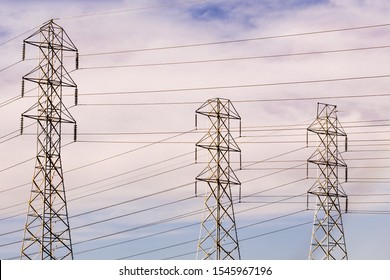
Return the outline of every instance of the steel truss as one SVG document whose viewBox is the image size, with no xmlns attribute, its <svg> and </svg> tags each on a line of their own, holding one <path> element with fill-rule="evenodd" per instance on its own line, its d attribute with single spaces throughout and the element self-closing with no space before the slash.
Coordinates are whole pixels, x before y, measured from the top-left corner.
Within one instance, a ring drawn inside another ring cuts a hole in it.
<svg viewBox="0 0 390 280">
<path fill-rule="evenodd" d="M 345 137 L 345 149 L 347 149 L 347 135 L 338 120 L 337 115 L 336 106 L 327 104 L 318 103 L 317 108 L 317 119 L 308 127 L 307 131 L 317 134 L 319 141 L 318 147 L 308 160 L 308 164 L 312 163 L 318 166 L 317 180 L 308 192 L 308 193 L 316 196 L 317 198 L 309 256 L 309 259 L 336 260 L 344 260 L 348 259 L 342 219 L 342 213 L 340 205 L 340 198 L 345 199 L 347 205 L 347 196 L 339 181 L 339 167 L 345 168 L 345 178 L 347 178 L 347 166 L 339 151 L 339 137 Z"/>
<path fill-rule="evenodd" d="M 207 149 L 210 159 L 206 167 L 196 178 L 196 183 L 201 182 L 207 183 L 209 191 L 205 194 L 204 207 L 204 215 L 201 225 L 200 236 L 198 244 L 197 258 L 203 259 L 224 260 L 241 259 L 240 254 L 232 196 L 231 186 L 240 186 L 241 184 L 230 165 L 230 153 L 235 152 L 239 153 L 241 163 L 241 151 L 231 134 L 230 127 L 230 120 L 239 120 L 241 129 L 241 119 L 230 100 L 217 98 L 207 100 L 196 112 L 196 114 L 207 116 L 211 125 L 205 136 L 196 143 L 196 149 L 199 148 Z"/>
<path fill-rule="evenodd" d="M 37 148 L 36 163 L 33 176 L 31 193 L 29 201 L 27 219 L 25 226 L 23 242 L 21 252 L 21 259 L 73 259 L 73 255 L 71 238 L 61 159 L 61 123 L 70 123 L 75 125 L 75 136 L 76 134 L 76 122 L 62 101 L 63 87 L 75 88 L 75 102 L 77 98 L 77 86 L 65 69 L 63 62 L 64 52 L 76 52 L 76 69 L 78 65 L 78 50 L 62 28 L 51 20 L 44 24 L 40 29 L 24 40 L 23 49 L 23 59 L 25 59 L 25 45 L 31 45 L 39 48 L 39 65 L 22 78 L 22 97 L 24 93 L 24 82 L 28 81 L 37 84 L 38 90 L 38 102 L 22 114 L 22 134 L 23 132 L 23 117 L 37 120 Z"/>
</svg>

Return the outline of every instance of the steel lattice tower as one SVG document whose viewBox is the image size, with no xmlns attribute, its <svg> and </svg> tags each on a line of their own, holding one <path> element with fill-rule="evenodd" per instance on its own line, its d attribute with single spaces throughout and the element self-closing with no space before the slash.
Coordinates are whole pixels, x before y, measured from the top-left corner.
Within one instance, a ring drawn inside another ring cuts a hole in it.
<svg viewBox="0 0 390 280">
<path fill-rule="evenodd" d="M 196 178 L 196 183 L 201 182 L 207 183 L 209 191 L 205 195 L 203 220 L 202 220 L 197 253 L 197 258 L 219 260 L 240 259 L 240 254 L 232 196 L 231 186 L 240 186 L 240 182 L 230 165 L 230 152 L 238 152 L 241 156 L 241 151 L 230 132 L 230 119 L 239 120 L 241 125 L 241 119 L 230 100 L 224 99 L 216 98 L 207 100 L 196 112 L 196 114 L 207 116 L 211 124 L 207 134 L 196 143 L 196 147 L 207 149 L 210 159 L 207 166 Z"/>
<path fill-rule="evenodd" d="M 316 150 L 308 159 L 308 163 L 313 163 L 317 165 L 318 172 L 316 181 L 308 192 L 316 196 L 317 198 L 309 256 L 309 259 L 336 260 L 344 260 L 348 259 L 342 219 L 342 213 L 340 205 L 340 198 L 346 199 L 347 204 L 347 196 L 342 187 L 339 181 L 339 167 L 345 168 L 347 176 L 347 166 L 342 157 L 339 151 L 339 144 L 338 139 L 340 136 L 345 138 L 345 149 L 347 149 L 347 135 L 338 120 L 337 115 L 336 106 L 327 104 L 318 103 L 317 108 L 317 118 L 306 131 L 318 134 L 319 144 Z"/>
<path fill-rule="evenodd" d="M 61 159 L 61 123 L 71 123 L 75 125 L 75 139 L 76 137 L 76 122 L 62 102 L 62 93 L 64 87 L 74 88 L 77 102 L 77 86 L 65 69 L 63 62 L 64 52 L 76 52 L 76 68 L 78 68 L 78 50 L 66 33 L 61 27 L 50 20 L 34 33 L 23 41 L 23 59 L 25 59 L 25 48 L 26 44 L 34 46 L 39 48 L 39 65 L 22 78 L 22 97 L 24 93 L 24 81 L 34 82 L 38 88 L 38 102 L 22 114 L 22 130 L 23 128 L 23 116 L 37 121 L 37 149 L 36 162 L 32 182 L 32 188 L 30 197 L 21 253 L 21 259 L 73 259 L 73 255 L 71 238 Z"/>
</svg>

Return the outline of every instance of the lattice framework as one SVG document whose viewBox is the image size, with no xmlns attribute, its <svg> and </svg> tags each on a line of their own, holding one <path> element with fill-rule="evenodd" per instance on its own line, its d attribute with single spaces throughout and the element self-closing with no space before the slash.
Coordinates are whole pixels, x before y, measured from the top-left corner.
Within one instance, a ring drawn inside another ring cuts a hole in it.
<svg viewBox="0 0 390 280">
<path fill-rule="evenodd" d="M 21 259 L 73 259 L 73 254 L 69 221 L 61 159 L 61 137 L 62 123 L 69 123 L 74 124 L 76 141 L 76 122 L 62 101 L 63 87 L 75 88 L 75 100 L 77 104 L 77 86 L 64 67 L 64 52 L 76 52 L 76 68 L 78 68 L 78 51 L 75 46 L 62 27 L 50 20 L 30 36 L 24 40 L 23 49 L 23 61 L 25 57 L 25 49 L 28 44 L 39 48 L 39 65 L 23 77 L 22 84 L 22 96 L 24 96 L 24 90 L 25 80 L 34 83 L 38 86 L 38 102 L 22 114 L 21 132 L 23 133 L 23 118 L 35 119 L 37 123 L 37 153 L 28 208 L 27 220 L 25 226 L 23 242 L 21 252 Z"/>
<path fill-rule="evenodd" d="M 203 182 L 207 184 L 208 190 L 205 195 L 204 206 L 204 214 L 201 225 L 201 229 L 198 247 L 197 258 L 218 260 L 241 259 L 234 210 L 234 205 L 231 186 L 240 186 L 241 184 L 230 164 L 231 153 L 235 152 L 241 155 L 241 151 L 231 133 L 230 120 L 239 120 L 241 125 L 241 118 L 234 107 L 230 100 L 217 98 L 207 100 L 195 113 L 206 116 L 211 124 L 205 136 L 197 142 L 196 147 L 207 149 L 210 160 L 204 169 L 196 178 L 196 183 Z"/>
<path fill-rule="evenodd" d="M 316 181 L 310 189 L 308 193 L 316 196 L 317 200 L 314 216 L 313 228 L 309 255 L 309 259 L 336 260 L 344 260 L 348 259 L 346 244 L 345 240 L 340 199 L 345 199 L 347 205 L 347 196 L 340 183 L 339 178 L 339 168 L 345 168 L 346 173 L 344 178 L 347 178 L 347 166 L 339 151 L 339 137 L 345 137 L 345 147 L 347 150 L 347 135 L 338 120 L 336 106 L 327 104 L 318 103 L 317 108 L 317 119 L 308 127 L 307 131 L 317 134 L 319 142 L 317 149 L 309 158 L 308 163 L 316 164 L 318 172 Z"/>
</svg>

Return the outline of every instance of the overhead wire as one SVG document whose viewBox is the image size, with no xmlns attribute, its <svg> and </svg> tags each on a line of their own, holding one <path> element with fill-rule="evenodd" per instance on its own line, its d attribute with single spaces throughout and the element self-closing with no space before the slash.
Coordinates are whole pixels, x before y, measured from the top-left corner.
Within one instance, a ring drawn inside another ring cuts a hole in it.
<svg viewBox="0 0 390 280">
<path fill-rule="evenodd" d="M 249 240 L 265 236 L 281 232 L 292 229 L 296 228 L 312 223 L 312 221 L 308 221 L 303 223 L 302 223 L 287 227 L 282 228 L 277 230 L 275 230 L 260 234 L 252 236 L 242 239 L 240 239 L 240 242 L 244 242 Z M 172 256 L 164 259 L 165 260 L 169 260 L 188 255 L 197 253 L 195 252 L 197 251 L 193 251 L 191 252 L 183 253 L 179 255 Z"/>
<path fill-rule="evenodd" d="M 280 202 L 284 200 L 289 199 L 296 197 L 303 196 L 301 195 L 296 195 L 292 197 L 288 197 L 286 198 L 281 200 Z M 16 243 L 14 242 L 10 243 L 7 245 L 11 245 Z M 111 247 L 109 244 L 108 246 L 104 246 L 104 248 Z M 272 202 L 268 203 L 269 206 L 269 204 L 273 204 L 276 202 Z M 247 210 L 242 211 L 240 212 L 245 212 L 249 210 L 247 209 Z M 120 242 L 120 244 L 127 243 L 125 242 Z M 96 238 L 92 239 L 95 240 L 96 240 Z M 99 237 L 99 239 L 101 238 L 103 237 Z M 111 233 L 110 236 L 112 236 Z M 152 235 L 155 236 L 155 234 Z M 254 207 L 257 208 L 259 207 Z M 295 183 L 294 181 L 293 183 Z M 256 194 L 258 194 L 257 192 Z M 253 207 L 252 209 L 254 209 Z M 116 243 L 115 245 L 117 245 Z M 113 244 L 112 246 L 114 246 Z"/>
<path fill-rule="evenodd" d="M 349 95 L 324 96 L 312 97 L 279 98 L 259 99 L 236 100 L 232 100 L 233 103 L 251 103 L 274 102 L 281 102 L 304 101 L 320 100 L 337 99 L 350 99 L 363 98 L 386 97 L 390 97 L 390 93 L 380 93 L 376 94 L 375 93 L 371 94 Z M 151 102 L 129 103 L 81 103 L 77 106 L 160 106 L 183 105 L 188 105 L 203 104 L 203 101 L 178 101 L 176 102 Z M 103 94 L 109 95 L 109 92 Z M 124 91 L 123 94 L 127 94 Z"/>
<path fill-rule="evenodd" d="M 1 103 L 0 104 L 0 108 L 2 108 L 8 105 L 13 103 L 22 98 L 21 96 L 17 96 L 13 97 Z"/>
<path fill-rule="evenodd" d="M 166 141 L 189 133 L 193 130 L 189 130 L 191 131 L 179 132 L 179 133 L 169 137 L 148 144 L 137 148 L 133 149 L 117 154 L 113 156 L 107 157 L 100 160 L 95 161 L 91 163 L 84 165 L 71 169 L 65 171 L 64 174 L 72 172 L 94 165 L 110 160 L 114 159 L 133 152 L 146 148 L 164 141 Z M 31 158 L 23 161 L 12 166 L 5 168 L 2 170 L 0 170 L 0 172 L 3 172 L 7 170 L 11 169 L 24 163 L 32 160 L 35 158 Z M 0 191 L 0 193 L 14 189 L 16 188 L 14 187 L 4 190 Z M 20 185 L 18 187 L 26 186 L 27 182 L 26 184 Z"/>
<path fill-rule="evenodd" d="M 167 174 L 171 172 L 177 171 L 190 166 L 194 165 L 194 163 L 193 163 L 186 165 L 182 166 L 162 172 L 139 179 L 131 181 L 131 182 L 121 184 L 111 187 L 103 189 L 104 190 L 94 191 L 94 192 L 71 199 L 68 201 L 73 201 L 82 199 L 109 191 L 126 186 L 127 186 L 130 184 L 136 183 L 144 180 L 157 177 L 162 175 Z"/>
<path fill-rule="evenodd" d="M 336 78 L 319 79 L 307 80 L 295 81 L 275 82 L 252 84 L 230 85 L 201 87 L 183 88 L 160 89 L 148 90 L 125 91 L 107 92 L 97 92 L 83 93 L 79 95 L 82 96 L 116 95 L 140 94 L 161 93 L 193 92 L 196 91 L 209 91 L 225 89 L 238 89 L 247 88 L 266 87 L 277 86 L 294 85 L 311 84 L 322 83 L 339 82 L 346 81 L 367 80 L 389 78 L 390 76 L 389 74 L 384 74 L 382 75 L 359 76 Z"/>
<path fill-rule="evenodd" d="M 295 169 L 299 167 L 291 167 L 292 169 L 296 168 Z M 9 190 L 11 189 L 6 189 L 8 190 L 3 190 L 2 192 Z M 381 158 L 374 158 L 376 159 L 383 159 Z M 363 160 L 361 159 L 355 159 L 358 160 Z M 352 160 L 356 160 L 354 159 L 349 159 Z M 279 170 L 281 169 L 277 169 L 275 170 Z M 373 159 L 373 158 L 369 158 L 372 159 Z M 252 163 L 251 165 L 253 165 Z M 12 189 L 14 189 L 13 187 Z M 269 162 L 269 159 L 268 160 Z"/>
<path fill-rule="evenodd" d="M 0 42 L 0 47 L 10 42 L 19 38 L 24 35 L 33 31 L 40 27 L 40 25 L 37 26 L 22 33 L 5 41 L 1 43 Z"/>
<path fill-rule="evenodd" d="M 165 193 L 185 187 L 194 183 L 186 183 L 188 184 L 183 184 L 175 187 L 160 191 L 150 194 L 135 198 L 119 203 L 111 204 L 107 206 L 88 211 L 74 215 L 70 216 L 69 219 L 71 220 L 78 217 L 94 213 L 100 211 L 128 203 L 133 202 Z M 170 205 L 188 200 L 194 196 L 182 199 L 179 199 L 168 203 L 164 203 L 159 205 L 150 207 L 124 214 L 119 215 L 106 219 L 89 223 L 90 224 L 85 224 L 72 228 L 72 230 L 75 230 L 89 226 L 106 222 L 132 215 L 141 213 L 147 211 L 153 210 Z M 8 235 L 17 232 L 23 231 L 23 229 L 17 229 L 19 230 L 5 232 L 0 234 L 0 236 Z"/>
<path fill-rule="evenodd" d="M 198 241 L 198 237 L 197 239 L 188 240 L 183 242 L 178 243 L 156 249 L 150 250 L 143 252 L 124 257 L 119 258 L 118 260 L 129 259 L 143 255 L 172 248 L 191 243 Z M 303 212 L 302 209 L 301 211 L 293 212 L 294 213 L 285 214 L 265 220 L 251 224 L 241 227 L 237 228 L 238 231 L 242 230 L 242 229 L 256 225 L 262 224 L 268 222 L 283 218 L 301 213 Z M 242 239 L 240 239 L 241 243 Z"/>
<path fill-rule="evenodd" d="M 244 242 L 261 237 L 281 232 L 288 230 L 293 229 L 307 225 L 312 223 L 312 221 L 307 221 L 302 223 L 301 223 L 290 226 L 275 230 L 260 234 L 258 234 L 241 239 L 240 238 L 240 242 Z M 192 252 L 184 253 L 182 254 L 167 258 L 165 259 L 173 259 L 178 257 L 182 257 L 187 255 L 196 253 L 196 251 L 194 251 Z M 375 212 L 371 213 L 357 212 L 359 211 L 355 212 L 352 212 L 352 214 L 390 214 L 390 211 L 386 212 L 382 212 L 376 213 Z"/>
<path fill-rule="evenodd" d="M 70 201 L 76 200 L 91 196 L 91 195 L 95 195 L 100 193 L 108 191 L 121 187 L 126 186 L 130 184 L 154 177 L 154 176 L 158 176 L 162 174 L 167 174 L 165 173 L 175 171 L 184 167 L 182 166 L 177 168 L 176 168 L 156 174 L 139 179 L 114 186 L 114 187 L 107 188 L 100 191 L 95 191 L 87 195 L 77 197 L 69 200 Z M 19 213 L 10 217 L 8 217 L 0 219 L 1 220 L 12 218 L 16 217 L 17 216 L 23 215 L 24 211 L 23 213 Z M 158 192 L 144 197 L 149 197 L 154 195 L 166 192 L 168 190 L 163 190 L 165 191 Z M 289 153 L 283 153 L 283 154 L 272 157 L 273 158 L 274 158 L 288 154 Z M 262 176 L 256 179 L 254 179 L 250 180 L 253 181 L 259 179 L 259 178 L 264 178 L 264 176 Z M 8 207 L 2 209 L 7 209 L 15 206 L 8 206 L 10 207 Z M 184 186 L 187 186 L 189 184 L 184 184 L 186 185 L 181 185 L 180 188 Z M 291 167 L 285 169 L 285 170 L 289 170 L 292 168 Z M 21 203 L 17 205 L 23 205 L 23 203 Z M 121 203 L 116 204 L 121 206 Z M 274 173 L 269 174 L 273 176 Z M 283 171 L 278 171 L 277 173 L 284 171 L 282 170 Z M 265 160 L 265 161 L 270 159 L 272 158 L 270 158 Z M 93 211 L 91 212 L 95 212 L 97 211 Z M 189 166 L 193 164 L 188 165 Z M 292 151 L 293 152 L 296 150 Z M 268 176 L 270 175 L 265 175 Z"/>
<path fill-rule="evenodd" d="M 77 170 L 79 170 L 86 167 L 118 157 L 129 153 L 129 152 L 138 150 L 138 147 L 136 150 L 132 149 L 132 150 L 121 153 L 114 156 L 108 157 L 101 160 L 95 161 L 89 164 L 81 166 L 78 167 L 64 172 L 65 173 Z M 15 187 L 8 188 L 4 190 L 1 190 L 0 193 L 17 189 L 26 186 L 30 185 L 32 183 L 25 183 L 27 184 L 22 184 Z M 77 187 L 70 190 L 79 189 L 88 186 L 92 185 L 95 183 L 99 183 L 105 180 L 98 180 L 98 181 L 91 184 L 88 184 Z M 21 215 L 25 212 L 21 213 L 18 210 L 18 214 L 11 216 L 3 218 L 0 218 L 0 221 L 3 220 L 16 217 Z M 0 210 L 8 209 L 17 206 L 23 205 L 25 203 L 21 203 L 14 205 L 3 208 Z M 145 168 L 150 167 L 155 165 L 156 164 L 151 164 L 144 167 Z M 142 169 L 144 168 L 138 168 L 136 169 L 130 172 L 132 172 L 137 171 Z M 172 159 L 176 159 L 178 157 L 173 157 L 168 159 L 168 161 Z M 182 155 L 192 154 L 193 152 L 189 153 L 186 153 Z M 115 178 L 118 176 L 111 176 L 111 178 Z M 163 161 L 159 162 L 161 163 L 166 162 L 167 160 Z M 150 144 L 148 145 L 142 147 L 152 146 Z M 124 174 L 128 174 L 129 172 L 125 172 Z M 180 136 L 184 133 L 179 133 Z M 7 170 L 13 167 L 8 167 Z M 19 165 L 23 163 L 21 163 L 16 164 Z M 88 195 L 84 197 L 87 197 L 91 195 Z M 163 141 L 165 140 L 160 140 Z"/>
<path fill-rule="evenodd" d="M 124 9 L 116 11 L 104 12 L 99 12 L 88 14 L 84 14 L 72 16 L 58 18 L 54 18 L 54 20 L 69 20 L 79 18 L 83 18 L 96 16 L 111 15 L 121 13 L 132 12 L 142 10 L 144 10 L 162 8 L 179 6 L 191 4 L 204 2 L 206 0 L 195 0 L 191 1 L 188 1 L 179 3 L 164 5 L 158 5 L 154 6 L 142 7 L 128 9 Z M 40 25 L 34 27 L 20 34 L 0 43 L 0 47 L 29 33 L 36 30 L 37 28 L 41 27 L 41 23 Z M 382 26 L 378 26 L 376 27 L 380 27 Z"/>
<path fill-rule="evenodd" d="M 176 216 L 166 219 L 151 223 L 152 225 L 157 224 L 164 223 L 168 221 L 171 221 L 183 218 L 188 217 L 201 213 L 203 211 L 200 209 L 198 210 L 192 211 L 185 213 L 181 215 Z M 141 226 L 138 227 L 129 229 L 122 231 L 109 234 L 101 236 L 98 237 L 98 239 L 104 238 L 119 234 L 130 231 L 134 231 L 132 230 L 137 229 Z M 265 206 L 273 204 L 277 202 L 271 202 L 266 205 L 256 206 L 241 212 L 244 212 L 260 208 Z M 96 240 L 96 238 L 91 238 L 93 239 L 87 239 L 86 241 L 78 242 L 78 244 L 92 241 Z M 282 200 L 286 200 L 291 198 L 285 198 Z M 113 245 L 111 246 L 117 246 L 115 245 L 117 244 Z M 291 183 L 296 183 L 294 182 L 293 182 Z M 289 185 L 287 184 L 286 184 L 284 185 Z M 150 224 L 146 225 L 149 226 L 149 225 Z"/>
<path fill-rule="evenodd" d="M 16 187 L 12 187 L 14 188 L 10 188 L 2 191 L 2 192 L 14 189 L 16 189 Z M 22 187 L 23 186 L 28 185 L 28 183 L 26 184 L 20 185 L 17 187 Z M 66 172 L 70 172 L 71 170 L 70 171 L 66 171 Z M 76 169 L 82 168 L 80 167 Z M 109 158 L 105 158 L 108 159 L 109 159 Z M 121 153 L 120 155 L 122 155 Z M 109 157 L 111 158 L 113 157 Z M 96 163 L 95 161 L 94 163 Z"/>
<path fill-rule="evenodd" d="M 175 156 L 150 164 L 140 167 L 118 174 L 94 181 L 90 183 L 85 184 L 72 188 L 69 189 L 68 192 L 72 192 L 72 191 L 80 189 L 99 183 L 116 178 L 121 177 L 125 175 L 151 167 L 164 163 L 180 158 L 186 156 L 191 155 L 195 152 L 191 151 L 193 152 L 189 152 Z"/>
<path fill-rule="evenodd" d="M 176 130 L 156 131 L 129 131 L 107 132 L 78 132 L 78 135 L 85 136 L 109 136 L 140 135 L 158 135 L 181 134 L 196 134 L 208 132 L 208 128 L 199 128 L 199 127 L 194 130 L 182 130 L 180 131 Z M 256 131 L 265 132 L 275 131 L 280 132 L 293 129 L 294 130 L 302 130 L 305 132 L 310 123 L 304 122 L 306 124 L 293 124 L 295 125 L 287 124 L 261 125 L 252 125 L 242 126 L 241 132 L 252 132 Z M 383 119 L 379 120 L 368 120 L 346 121 L 343 122 L 343 128 L 365 128 L 386 126 L 390 126 L 390 119 Z M 363 123 L 374 123 L 377 122 L 389 122 L 389 124 L 379 124 L 363 125 Z M 368 130 L 363 132 L 348 132 L 348 134 L 363 134 L 370 133 Z M 230 131 L 233 132 L 237 132 L 239 127 L 232 127 Z M 20 130 L 17 130 L 10 133 L 0 137 L 0 139 L 7 136 Z M 289 134 L 288 136 L 301 136 L 304 134 L 297 134 L 293 135 Z M 376 131 L 379 133 L 386 133 L 390 131 Z M 64 133 L 61 135 L 74 135 L 71 133 Z M 253 136 L 242 135 L 240 138 L 249 137 Z M 269 137 L 278 137 L 282 135 L 278 134 L 276 136 L 272 135 Z M 22 135 L 37 135 L 33 134 L 25 133 Z M 34 124 L 32 124 L 24 127 L 26 128 Z M 262 135 L 262 137 L 266 137 L 269 135 Z M 350 124 L 360 124 L 358 125 L 348 125 Z"/>
<path fill-rule="evenodd" d="M 390 27 L 390 22 L 385 24 L 369 25 L 356 27 L 352 27 L 333 29 L 314 31 L 295 33 L 276 35 L 247 38 L 231 40 L 219 41 L 199 43 L 178 45 L 168 46 L 155 47 L 151 48 L 135 49 L 129 50 L 123 50 L 104 52 L 92 53 L 80 54 L 80 56 L 92 56 L 111 55 L 116 54 L 137 52 L 154 51 L 174 49 L 185 48 L 199 47 L 224 44 L 239 43 L 255 41 L 264 40 L 284 38 L 296 37 L 312 35 L 340 32 L 359 30 L 370 29 L 375 28 Z"/>
<path fill-rule="evenodd" d="M 109 221 L 116 219 L 119 217 L 122 217 L 134 214 L 132 213 L 124 215 L 123 214 L 118 216 L 113 217 L 92 223 L 91 224 L 91 225 Z M 174 188 L 167 190 L 169 191 L 187 186 L 190 184 L 194 184 L 192 183 L 187 183 Z M 101 210 L 97 210 L 95 211 L 89 211 L 82 214 L 76 215 L 79 216 L 89 214 L 93 212 L 99 211 Z M 249 181 L 252 181 L 257 180 L 257 179 L 272 175 L 275 173 L 271 173 L 271 174 L 259 177 L 259 178 L 253 179 Z M 278 188 L 286 186 L 292 183 L 288 183 L 276 187 Z M 276 188 L 272 188 L 260 192 L 254 193 L 256 194 L 271 190 Z M 116 232 L 115 234 L 111 234 L 107 236 L 108 237 L 111 236 L 116 235 Z M 150 195 L 147 196 L 139 198 L 140 199 L 147 197 L 150 197 Z M 102 237 L 100 237 L 97 239 L 106 238 L 106 237 L 106 236 Z M 298 180 L 298 181 L 291 182 L 293 183 L 295 183 L 300 181 L 302 180 Z M 96 240 L 94 237 L 93 239 L 87 242 L 91 241 Z M 158 193 L 163 193 L 167 191 L 162 191 Z M 195 214 L 198 212 L 192 212 L 191 213 Z M 255 209 L 259 207 L 258 205 L 257 207 L 251 209 Z M 81 228 L 85 226 L 81 226 L 77 228 Z M 8 233 L 3 233 L 4 236 Z M 285 169 L 289 171 L 290 168 Z M 109 208 L 110 207 L 105 207 L 105 209 Z M 18 230 L 22 232 L 22 229 Z M 243 182 L 243 184 L 245 183 L 247 182 Z M 279 173 L 281 172 L 276 172 Z M 274 203 L 269 203 L 272 204 Z M 121 205 L 123 204 L 118 204 Z M 264 206 L 259 206 L 262 207 Z M 70 219 L 72 218 L 71 216 Z"/>
<path fill-rule="evenodd" d="M 266 59 L 277 58 L 284 58 L 291 57 L 330 54 L 344 53 L 348 52 L 363 51 L 385 49 L 390 48 L 390 45 L 384 45 L 380 46 L 365 47 L 344 49 L 331 50 L 315 51 L 284 54 L 261 55 L 255 56 L 237 57 L 227 58 L 211 59 L 197 60 L 164 62 L 137 64 L 106 65 L 81 67 L 80 66 L 79 70 L 93 70 L 106 69 L 129 68 L 149 67 L 164 66 L 172 66 L 194 64 L 214 63 L 223 62 L 241 61 L 250 60 Z"/>
<path fill-rule="evenodd" d="M 109 191 L 122 187 L 124 187 L 141 181 L 160 176 L 160 175 L 167 174 L 171 172 L 174 172 L 183 168 L 193 165 L 193 163 L 185 165 L 155 174 L 146 176 L 139 179 L 134 180 L 130 181 L 111 187 L 106 188 L 102 190 L 95 190 L 91 193 L 84 195 L 75 197 L 67 200 L 69 202 L 81 199 Z M 150 197 L 180 188 L 185 186 L 181 186 L 176 188 L 165 190 L 160 191 L 141 197 L 142 198 L 146 198 Z M 16 217 L 25 214 L 25 212 L 16 211 L 18 212 L 18 214 L 0 219 L 0 221 L 3 220 Z M 101 210 L 96 208 L 95 210 L 86 212 L 88 213 L 77 214 L 77 216 L 81 216 L 86 214 L 96 212 Z M 17 206 L 23 205 L 25 203 L 21 203 L 3 208 L 0 210 L 8 209 Z M 83 185 L 69 190 L 69 191 L 81 188 L 85 186 Z M 138 199 L 133 199 L 125 202 L 125 203 L 138 200 Z M 115 206 L 121 205 L 124 203 L 116 203 Z M 89 186 L 95 184 L 96 182 L 87 184 Z M 119 177 L 117 176 L 113 176 L 109 179 Z M 99 183 L 105 180 L 98 180 Z M 138 168 L 135 170 L 140 170 L 143 168 Z M 127 174 L 131 172 L 126 172 L 123 174 Z M 105 207 L 106 209 L 111 207 Z"/>
<path fill-rule="evenodd" d="M 17 65 L 23 61 L 24 60 L 20 60 L 7 66 L 1 69 L 0 68 L 0 73 L 13 67 Z"/>
<path fill-rule="evenodd" d="M 154 9 L 169 8 L 186 5 L 200 3 L 207 1 L 205 0 L 195 0 L 191 1 L 188 1 L 175 3 L 171 4 L 161 5 L 150 6 L 134 8 L 125 9 L 113 11 L 98 12 L 87 14 L 83 14 L 72 16 L 62 17 L 58 19 L 62 20 L 69 20 L 83 18 L 90 17 L 103 16 L 112 15 L 116 15 L 120 13 L 124 13 L 133 12 L 137 11 Z"/>
<path fill-rule="evenodd" d="M 168 230 L 162 231 L 147 235 L 143 235 L 139 237 L 127 240 L 109 244 L 107 245 L 99 246 L 84 250 L 75 252 L 74 255 L 84 254 L 90 252 L 108 248 L 133 242 L 148 238 L 157 236 L 172 232 L 176 232 L 179 230 L 185 229 L 191 227 L 199 225 L 199 223 L 194 223 L 179 227 L 177 227 Z"/>
</svg>

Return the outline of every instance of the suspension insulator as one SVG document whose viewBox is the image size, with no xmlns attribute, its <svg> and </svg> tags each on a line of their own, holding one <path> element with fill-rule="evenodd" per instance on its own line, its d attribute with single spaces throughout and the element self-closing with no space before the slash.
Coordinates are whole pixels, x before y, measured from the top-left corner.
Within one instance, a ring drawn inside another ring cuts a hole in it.
<svg viewBox="0 0 390 280">
<path fill-rule="evenodd" d="M 23 82 L 25 82 L 23 78 L 21 85 L 21 97 L 23 98 L 24 97 L 25 87 L 25 83 Z"/>
<path fill-rule="evenodd" d="M 23 62 L 25 59 L 26 48 L 26 44 L 23 42 L 22 57 Z"/>
<path fill-rule="evenodd" d="M 75 91 L 75 106 L 79 105 L 78 104 L 78 89 L 76 86 Z"/>
<path fill-rule="evenodd" d="M 74 124 L 73 133 L 73 138 L 74 142 L 77 142 L 77 124 Z"/>
<path fill-rule="evenodd" d="M 24 121 L 23 115 L 21 116 L 20 129 L 20 135 L 23 135 Z"/>
<path fill-rule="evenodd" d="M 74 127 L 74 142 L 78 141 L 77 140 L 77 124 L 75 124 Z"/>
<path fill-rule="evenodd" d="M 76 55 L 75 66 L 76 70 L 79 69 L 79 54 L 77 51 Z"/>
</svg>

